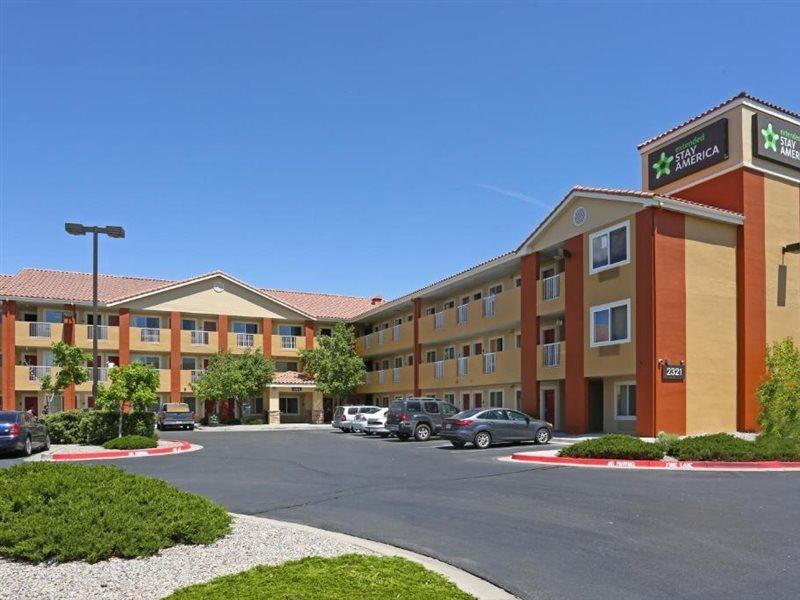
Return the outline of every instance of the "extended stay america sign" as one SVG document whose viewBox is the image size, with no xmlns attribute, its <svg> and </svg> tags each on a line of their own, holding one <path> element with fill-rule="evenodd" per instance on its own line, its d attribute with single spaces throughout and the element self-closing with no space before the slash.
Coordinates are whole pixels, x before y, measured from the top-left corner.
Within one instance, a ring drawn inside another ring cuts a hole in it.
<svg viewBox="0 0 800 600">
<path fill-rule="evenodd" d="M 753 152 L 755 156 L 791 167 L 800 170 L 800 127 L 789 122 L 766 115 L 758 113 L 752 116 L 753 130 Z"/>
<path fill-rule="evenodd" d="M 722 118 L 702 128 L 687 136 L 681 138 L 648 154 L 649 189 L 656 189 L 691 174 L 728 159 L 728 118 Z"/>
</svg>

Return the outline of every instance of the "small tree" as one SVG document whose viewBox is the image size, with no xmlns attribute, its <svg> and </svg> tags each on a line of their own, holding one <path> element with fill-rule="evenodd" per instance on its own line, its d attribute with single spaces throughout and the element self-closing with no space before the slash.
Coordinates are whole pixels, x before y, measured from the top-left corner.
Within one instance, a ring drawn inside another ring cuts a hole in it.
<svg viewBox="0 0 800 600">
<path fill-rule="evenodd" d="M 274 360 L 263 355 L 260 350 L 251 351 L 247 349 L 244 353 L 236 355 L 229 352 L 219 353 L 210 357 L 208 366 L 202 377 L 197 381 L 192 383 L 192 389 L 196 397 L 202 400 L 209 400 L 215 402 L 215 414 L 219 414 L 219 403 L 230 399 L 234 400 L 237 412 L 241 415 L 241 404 L 246 400 L 262 393 L 264 387 L 274 379 L 275 365 Z"/>
<path fill-rule="evenodd" d="M 159 385 L 159 375 L 157 370 L 152 366 L 134 362 L 121 367 L 110 368 L 108 377 L 112 381 L 108 387 L 98 386 L 98 397 L 94 400 L 97 407 L 104 410 L 119 410 L 118 436 L 122 437 L 124 403 L 128 402 L 133 410 L 143 410 L 159 401 L 156 392 Z"/>
<path fill-rule="evenodd" d="M 315 348 L 299 350 L 301 362 L 304 372 L 314 377 L 318 390 L 324 394 L 334 397 L 339 405 L 360 384 L 364 382 L 366 370 L 363 359 L 355 351 L 355 337 L 352 329 L 340 322 L 336 324 L 331 336 L 321 336 L 316 339 Z"/>
<path fill-rule="evenodd" d="M 758 421 L 765 434 L 800 438 L 800 351 L 791 338 L 787 338 L 768 347 L 766 360 L 767 376 L 758 388 L 758 396 L 762 406 Z"/>
<path fill-rule="evenodd" d="M 68 344 L 60 340 L 52 344 L 51 348 L 53 356 L 53 366 L 60 368 L 54 377 L 49 374 L 45 375 L 40 381 L 42 391 L 45 393 L 45 413 L 49 413 L 51 405 L 56 395 L 61 394 L 69 385 L 79 385 L 89 380 L 89 371 L 85 364 L 92 357 L 77 347 Z"/>
</svg>

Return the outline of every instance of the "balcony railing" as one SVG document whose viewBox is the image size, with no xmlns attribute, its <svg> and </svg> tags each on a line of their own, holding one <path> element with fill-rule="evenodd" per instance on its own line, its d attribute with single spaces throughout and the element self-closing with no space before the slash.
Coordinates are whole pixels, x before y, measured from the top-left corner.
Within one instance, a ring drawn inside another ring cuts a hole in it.
<svg viewBox="0 0 800 600">
<path fill-rule="evenodd" d="M 439 312 L 434 314 L 434 329 L 442 329 L 444 326 L 444 314 L 443 312 Z"/>
<path fill-rule="evenodd" d="M 397 367 L 396 367 L 392 369 L 392 380 L 395 384 L 401 380 L 401 369 Z"/>
<path fill-rule="evenodd" d="M 43 322 L 29 322 L 29 337 L 47 338 L 51 337 L 51 323 Z"/>
<path fill-rule="evenodd" d="M 496 353 L 492 352 L 493 353 L 487 353 L 483 355 L 483 361 L 484 373 L 489 374 L 496 372 Z"/>
<path fill-rule="evenodd" d="M 195 369 L 190 371 L 190 381 L 193 383 L 198 381 L 204 377 L 206 370 L 204 369 Z"/>
<path fill-rule="evenodd" d="M 281 336 L 281 349 L 297 349 L 297 341 L 296 336 Z"/>
<path fill-rule="evenodd" d="M 371 372 L 367 371 L 366 373 L 365 371 L 364 384 L 367 385 L 370 383 L 371 376 Z"/>
<path fill-rule="evenodd" d="M 444 376 L 444 361 L 438 361 L 434 363 L 434 379 L 442 379 Z"/>
<path fill-rule="evenodd" d="M 87 325 L 87 338 L 91 340 L 94 339 L 94 332 L 96 328 L 97 334 L 97 340 L 108 340 L 108 326 L 99 325 L 95 326 L 91 325 Z"/>
<path fill-rule="evenodd" d="M 386 337 L 386 331 L 384 330 L 379 330 L 377 333 L 377 341 L 378 345 L 382 345 L 385 343 Z"/>
<path fill-rule="evenodd" d="M 493 316 L 495 313 L 495 296 L 491 295 L 483 299 L 483 316 L 486 317 Z"/>
<path fill-rule="evenodd" d="M 236 346 L 244 348 L 252 348 L 254 345 L 254 334 L 248 333 L 236 333 Z"/>
<path fill-rule="evenodd" d="M 51 373 L 52 367 L 50 366 L 29 366 L 29 381 L 40 381 L 42 378 Z"/>
<path fill-rule="evenodd" d="M 142 343 L 152 343 L 156 344 L 160 343 L 160 329 L 154 328 L 142 328 L 141 331 L 141 339 L 140 337 Z"/>
<path fill-rule="evenodd" d="M 543 344 L 543 359 L 544 367 L 558 367 L 560 362 L 560 342 Z"/>
<path fill-rule="evenodd" d="M 401 325 L 397 324 L 392 327 L 392 341 L 398 341 L 400 338 L 400 326 Z"/>
<path fill-rule="evenodd" d="M 209 332 L 202 330 L 190 330 L 190 343 L 193 345 L 209 345 Z"/>
<path fill-rule="evenodd" d="M 104 382 L 109 380 L 108 374 L 109 374 L 109 367 L 98 367 L 97 371 L 98 375 L 98 381 L 102 381 Z M 91 366 L 88 367 L 89 380 L 91 383 L 92 379 L 92 370 L 93 370 Z"/>
<path fill-rule="evenodd" d="M 469 357 L 461 357 L 457 358 L 457 372 L 458 376 L 463 376 L 467 375 L 468 371 L 468 363 Z"/>
<path fill-rule="evenodd" d="M 371 346 L 371 334 L 369 334 L 364 337 L 364 343 L 365 349 L 369 349 Z"/>
<path fill-rule="evenodd" d="M 385 370 L 381 370 L 377 372 L 378 374 L 378 384 L 382 384 L 385 383 Z"/>
<path fill-rule="evenodd" d="M 543 300 L 551 300 L 560 297 L 560 279 L 559 275 L 555 275 L 543 279 L 542 286 Z"/>
<path fill-rule="evenodd" d="M 457 307 L 456 319 L 457 323 L 461 325 L 467 323 L 468 319 L 468 309 L 469 307 L 466 303 Z"/>
</svg>

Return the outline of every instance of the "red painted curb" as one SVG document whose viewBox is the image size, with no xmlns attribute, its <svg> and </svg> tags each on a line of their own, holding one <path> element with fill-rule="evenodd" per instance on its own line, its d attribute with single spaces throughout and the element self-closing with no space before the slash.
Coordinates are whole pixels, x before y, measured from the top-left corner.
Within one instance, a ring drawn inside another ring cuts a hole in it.
<svg viewBox="0 0 800 600">
<path fill-rule="evenodd" d="M 54 453 L 51 457 L 53 461 L 84 460 L 103 459 L 114 459 L 135 457 L 164 455 L 185 452 L 191 450 L 192 444 L 186 441 L 163 440 L 177 445 L 171 446 L 134 450 L 106 450 L 93 452 L 77 453 L 64 452 Z"/>
<path fill-rule="evenodd" d="M 763 461 L 759 462 L 733 462 L 638 460 L 593 458 L 577 458 L 553 456 L 540 456 L 518 453 L 514 453 L 510 458 L 520 461 L 579 466 L 596 466 L 614 468 L 642 468 L 676 470 L 699 470 L 730 469 L 758 470 L 769 469 L 795 469 L 800 470 L 800 462 Z"/>
</svg>

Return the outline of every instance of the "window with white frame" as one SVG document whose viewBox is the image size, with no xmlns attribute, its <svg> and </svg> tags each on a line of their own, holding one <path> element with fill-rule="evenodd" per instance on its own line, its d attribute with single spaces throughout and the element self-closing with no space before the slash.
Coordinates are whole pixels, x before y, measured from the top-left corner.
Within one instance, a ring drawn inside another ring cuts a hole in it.
<svg viewBox="0 0 800 600">
<path fill-rule="evenodd" d="M 403 365 L 403 358 L 401 357 L 395 357 L 394 362 L 394 367 L 397 368 L 401 368 Z"/>
<path fill-rule="evenodd" d="M 503 390 L 493 390 L 489 392 L 489 403 L 490 407 L 503 407 Z"/>
<path fill-rule="evenodd" d="M 447 347 L 444 349 L 443 358 L 444 360 L 448 360 L 456 358 L 455 357 L 455 348 L 451 346 L 452 347 Z"/>
<path fill-rule="evenodd" d="M 493 285 L 488 288 L 488 295 L 491 296 L 497 295 L 503 292 L 503 285 L 501 284 L 495 284 L 497 285 Z"/>
<path fill-rule="evenodd" d="M 444 302 L 443 307 L 444 310 L 450 309 L 454 308 L 455 304 L 455 300 L 451 300 Z"/>
<path fill-rule="evenodd" d="M 630 262 L 630 239 L 628 222 L 621 223 L 591 234 L 589 239 L 590 259 L 590 274 L 596 273 L 607 269 L 626 264 Z"/>
<path fill-rule="evenodd" d="M 153 329 L 157 329 L 161 327 L 161 322 L 160 317 L 154 316 L 150 316 L 136 315 L 132 317 L 132 326 L 139 328 Z"/>
<path fill-rule="evenodd" d="M 195 370 L 197 361 L 195 357 L 181 357 L 181 370 Z"/>
<path fill-rule="evenodd" d="M 632 420 L 636 418 L 636 384 L 632 381 L 627 382 L 620 382 L 615 385 L 616 418 L 620 420 Z"/>
<path fill-rule="evenodd" d="M 436 362 L 436 350 L 426 351 L 426 362 L 430 363 L 432 362 Z"/>
<path fill-rule="evenodd" d="M 278 334 L 282 336 L 290 336 L 299 337 L 303 335 L 302 328 L 301 326 L 285 325 L 278 325 Z"/>
<path fill-rule="evenodd" d="M 594 347 L 621 344 L 630 342 L 630 299 L 593 307 L 590 310 L 590 346 Z"/>
<path fill-rule="evenodd" d="M 299 413 L 299 401 L 297 397 L 279 397 L 279 410 L 281 414 L 296 415 Z"/>
<path fill-rule="evenodd" d="M 181 319 L 181 330 L 187 331 L 191 331 L 196 330 L 196 319 L 189 319 L 183 318 L 185 319 Z"/>
<path fill-rule="evenodd" d="M 137 362 L 142 364 L 151 366 L 157 369 L 161 368 L 160 367 L 160 357 L 156 355 L 141 355 L 132 357 L 132 362 Z"/>
<path fill-rule="evenodd" d="M 451 392 L 445 392 L 443 395 L 443 400 L 447 403 L 454 405 L 455 405 L 455 394 Z"/>
<path fill-rule="evenodd" d="M 432 315 L 436 313 L 436 308 L 432 306 L 433 307 L 427 307 L 425 310 L 425 314 L 428 315 Z"/>
<path fill-rule="evenodd" d="M 257 323 L 247 322 L 232 322 L 232 329 L 233 333 L 242 334 L 256 334 L 258 329 Z"/>
</svg>

